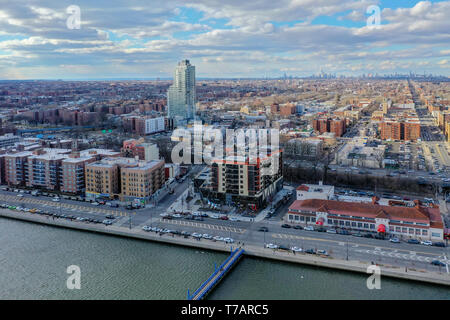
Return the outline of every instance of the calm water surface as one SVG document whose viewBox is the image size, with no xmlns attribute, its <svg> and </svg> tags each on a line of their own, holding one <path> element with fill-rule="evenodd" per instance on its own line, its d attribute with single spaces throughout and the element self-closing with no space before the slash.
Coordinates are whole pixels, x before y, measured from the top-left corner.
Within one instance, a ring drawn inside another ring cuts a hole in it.
<svg viewBox="0 0 450 320">
<path fill-rule="evenodd" d="M 71 230 L 0 218 L 0 299 L 186 299 L 187 289 L 195 290 L 201 282 L 205 280 L 213 270 L 215 263 L 219 264 L 226 258 L 225 254 L 200 250 Z M 445 287 L 382 278 L 381 290 L 367 290 L 365 275 L 309 267 L 246 257 L 239 264 L 216 288 L 210 295 L 209 299 L 450 299 L 450 290 Z M 67 275 L 66 268 L 70 265 L 78 265 L 81 270 L 81 290 L 69 290 L 66 286 Z"/>
</svg>

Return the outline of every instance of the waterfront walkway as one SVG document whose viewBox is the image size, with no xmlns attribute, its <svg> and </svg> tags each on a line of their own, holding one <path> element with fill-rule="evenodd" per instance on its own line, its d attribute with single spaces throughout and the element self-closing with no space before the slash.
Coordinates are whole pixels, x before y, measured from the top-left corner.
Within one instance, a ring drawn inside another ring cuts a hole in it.
<svg viewBox="0 0 450 320">
<path fill-rule="evenodd" d="M 233 251 L 232 249 L 230 255 L 222 264 L 219 268 L 215 268 L 214 273 L 204 282 L 202 284 L 191 296 L 188 289 L 188 300 L 200 300 L 204 298 L 211 290 L 226 274 L 237 262 L 244 252 L 243 248 L 238 248 Z"/>
</svg>

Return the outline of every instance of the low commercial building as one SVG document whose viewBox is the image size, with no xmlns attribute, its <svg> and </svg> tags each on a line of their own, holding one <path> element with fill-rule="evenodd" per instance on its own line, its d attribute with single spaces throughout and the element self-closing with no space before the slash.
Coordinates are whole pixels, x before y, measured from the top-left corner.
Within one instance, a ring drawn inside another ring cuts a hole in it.
<svg viewBox="0 0 450 320">
<path fill-rule="evenodd" d="M 353 141 L 346 144 L 340 151 L 336 156 L 336 163 L 343 166 L 354 166 L 362 168 L 383 168 L 384 164 L 383 160 L 385 155 L 386 147 L 385 145 L 379 144 L 375 146 L 367 146 L 365 142 L 361 141 Z"/>
<path fill-rule="evenodd" d="M 4 148 L 6 147 L 15 145 L 16 143 L 20 141 L 20 137 L 15 135 L 11 133 L 7 133 L 7 134 L 0 136 L 0 148 Z"/>
<path fill-rule="evenodd" d="M 338 228 L 370 233 L 380 233 L 386 235 L 391 235 L 400 238 L 413 238 L 422 240 L 443 241 L 443 236 L 444 227 L 439 207 L 435 206 L 422 206 L 416 199 L 414 207 L 378 205 L 375 198 L 372 203 L 362 203 L 317 199 L 309 199 L 307 200 L 297 200 L 291 205 L 285 218 L 288 222 L 296 224 L 313 225 L 334 228 Z"/>
<path fill-rule="evenodd" d="M 325 185 L 320 181 L 318 185 L 312 184 L 303 184 L 296 188 L 296 200 L 318 199 L 329 200 L 333 198 L 334 194 L 334 186 L 330 185 Z"/>
<path fill-rule="evenodd" d="M 322 140 L 315 138 L 316 139 L 302 138 L 297 138 L 287 141 L 285 149 L 285 154 L 288 156 L 294 157 L 302 159 L 317 159 L 323 155 L 323 147 L 324 143 Z"/>
</svg>

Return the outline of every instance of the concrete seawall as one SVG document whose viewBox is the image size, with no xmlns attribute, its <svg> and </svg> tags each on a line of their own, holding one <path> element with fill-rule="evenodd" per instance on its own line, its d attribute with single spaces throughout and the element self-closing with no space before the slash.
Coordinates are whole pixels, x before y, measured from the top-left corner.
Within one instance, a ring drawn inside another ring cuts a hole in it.
<svg viewBox="0 0 450 320">
<path fill-rule="evenodd" d="M 63 220 L 65 219 L 53 219 L 50 217 L 22 212 L 18 212 L 5 209 L 0 209 L 0 217 L 8 218 L 53 226 L 112 235 L 150 241 L 154 241 L 174 245 L 178 245 L 230 253 L 231 247 L 236 247 L 238 244 L 229 244 L 221 243 L 205 240 L 197 240 L 180 236 L 166 235 L 161 236 L 152 232 L 148 232 L 138 229 L 126 229 L 125 227 L 105 226 L 101 224 L 89 224 L 82 222 Z M 287 253 L 250 245 L 244 245 L 245 255 L 268 259 L 270 259 L 292 263 L 297 263 L 326 268 L 362 273 L 368 276 L 366 271 L 370 263 L 357 261 L 349 261 L 331 258 L 324 258 L 311 255 Z M 381 277 L 386 276 L 406 280 L 410 280 L 442 285 L 450 286 L 450 274 L 442 273 L 435 273 L 409 269 L 406 273 L 404 268 L 384 265 L 380 265 L 381 271 Z"/>
</svg>

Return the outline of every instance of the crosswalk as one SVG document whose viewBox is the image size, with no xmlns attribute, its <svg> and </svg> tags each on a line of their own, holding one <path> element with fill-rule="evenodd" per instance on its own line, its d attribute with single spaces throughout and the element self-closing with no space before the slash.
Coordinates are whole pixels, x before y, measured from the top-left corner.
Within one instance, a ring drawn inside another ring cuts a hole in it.
<svg viewBox="0 0 450 320">
<path fill-rule="evenodd" d="M 320 241 L 325 242 L 336 242 L 333 240 L 323 239 L 306 237 L 302 236 L 295 235 L 289 234 L 280 234 L 274 233 L 276 234 L 272 234 L 273 239 L 274 238 L 281 239 L 301 240 L 303 240 Z"/>
<path fill-rule="evenodd" d="M 175 220 L 159 219 L 160 222 L 164 223 L 168 223 L 176 225 L 185 226 L 195 227 L 207 229 L 237 233 L 242 234 L 247 231 L 244 229 L 231 227 L 212 224 L 207 224 L 190 221 L 180 220 Z"/>
<path fill-rule="evenodd" d="M 109 214 L 117 216 L 127 216 L 128 213 L 114 210 L 110 210 L 102 208 L 84 206 L 76 204 L 59 202 L 55 202 L 36 198 L 29 198 L 25 197 L 19 198 L 17 196 L 7 195 L 0 195 L 0 200 L 8 203 L 12 202 L 17 203 L 22 203 L 33 204 L 43 206 L 48 206 L 56 208 L 64 208 L 74 212 L 98 213 L 105 214 Z"/>
<path fill-rule="evenodd" d="M 356 252 L 372 254 L 373 255 L 382 256 L 401 259 L 410 260 L 414 260 L 422 262 L 427 262 L 429 263 L 434 260 L 439 260 L 445 263 L 450 263 L 445 257 L 441 256 L 428 256 L 420 255 L 413 251 L 406 253 L 399 252 L 398 250 L 383 250 L 375 248 L 375 250 L 367 249 L 355 249 Z"/>
</svg>

